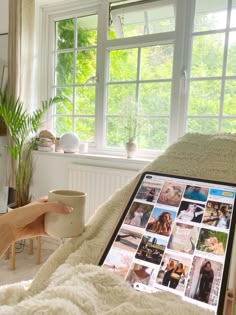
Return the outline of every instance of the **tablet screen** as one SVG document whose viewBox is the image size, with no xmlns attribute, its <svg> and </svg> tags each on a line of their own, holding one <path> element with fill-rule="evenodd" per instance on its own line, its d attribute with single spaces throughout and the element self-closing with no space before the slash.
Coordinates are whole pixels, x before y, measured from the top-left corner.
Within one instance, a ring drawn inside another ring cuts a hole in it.
<svg viewBox="0 0 236 315">
<path fill-rule="evenodd" d="M 226 290 L 229 266 L 235 226 L 235 197 L 236 187 L 232 184 L 227 184 L 153 173 L 144 173 L 140 180 L 100 261 L 100 265 L 118 274 L 131 284 L 136 290 L 149 292 L 160 291 L 168 291 L 181 296 L 185 300 L 211 310 L 215 314 L 221 314 L 223 310 L 224 298 Z"/>
</svg>

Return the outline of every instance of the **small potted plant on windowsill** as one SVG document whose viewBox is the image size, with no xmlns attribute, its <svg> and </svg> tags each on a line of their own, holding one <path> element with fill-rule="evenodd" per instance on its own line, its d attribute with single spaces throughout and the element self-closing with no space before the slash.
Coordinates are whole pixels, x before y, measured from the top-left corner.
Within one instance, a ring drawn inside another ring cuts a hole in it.
<svg viewBox="0 0 236 315">
<path fill-rule="evenodd" d="M 132 158 L 135 156 L 137 148 L 136 140 L 137 138 L 137 134 L 139 127 L 138 121 L 138 117 L 136 114 L 136 108 L 134 107 L 130 108 L 129 107 L 128 113 L 129 113 L 127 117 L 124 120 L 124 124 L 125 124 L 124 128 L 126 131 L 128 141 L 127 141 L 125 145 L 127 154 L 127 158 Z"/>
<path fill-rule="evenodd" d="M 41 107 L 36 110 L 31 114 L 24 109 L 23 104 L 19 99 L 15 99 L 0 91 L 0 116 L 6 126 L 13 143 L 7 146 L 15 162 L 14 177 L 15 201 L 15 206 L 18 207 L 28 204 L 31 200 L 30 191 L 30 187 L 33 171 L 32 152 L 35 146 L 36 137 L 35 136 L 43 121 L 44 116 L 47 111 L 54 103 L 58 102 L 62 98 L 55 97 L 41 103 Z"/>
</svg>

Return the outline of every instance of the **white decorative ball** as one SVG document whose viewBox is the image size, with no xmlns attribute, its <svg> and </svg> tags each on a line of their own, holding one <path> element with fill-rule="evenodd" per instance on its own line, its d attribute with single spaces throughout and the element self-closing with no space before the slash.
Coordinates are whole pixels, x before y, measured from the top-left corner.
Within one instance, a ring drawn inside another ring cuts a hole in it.
<svg viewBox="0 0 236 315">
<path fill-rule="evenodd" d="M 59 143 L 61 148 L 63 149 L 64 153 L 74 153 L 78 152 L 79 146 L 79 137 L 75 134 L 71 132 L 72 133 L 66 133 L 61 136 Z"/>
</svg>

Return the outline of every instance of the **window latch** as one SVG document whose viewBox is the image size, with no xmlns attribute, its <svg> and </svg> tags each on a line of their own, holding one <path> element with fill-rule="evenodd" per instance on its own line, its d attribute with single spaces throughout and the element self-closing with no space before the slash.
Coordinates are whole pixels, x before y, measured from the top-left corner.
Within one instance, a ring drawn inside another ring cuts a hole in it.
<svg viewBox="0 0 236 315">
<path fill-rule="evenodd" d="M 188 76 L 187 71 L 185 70 L 183 70 L 183 90 L 185 95 L 187 91 Z"/>
</svg>

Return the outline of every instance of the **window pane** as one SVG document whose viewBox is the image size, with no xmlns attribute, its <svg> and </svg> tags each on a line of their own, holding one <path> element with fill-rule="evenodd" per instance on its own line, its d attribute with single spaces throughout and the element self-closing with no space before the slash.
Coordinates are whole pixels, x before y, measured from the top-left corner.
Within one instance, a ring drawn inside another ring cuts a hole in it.
<svg viewBox="0 0 236 315">
<path fill-rule="evenodd" d="M 108 146 L 119 147 L 125 147 L 125 144 L 128 140 L 128 136 L 127 132 L 124 128 L 123 119 L 122 117 L 108 117 L 107 122 L 106 140 Z"/>
<path fill-rule="evenodd" d="M 108 117 L 107 120 L 107 146 L 125 147 L 125 143 L 132 137 L 134 136 L 134 127 L 133 129 L 134 123 L 134 119 L 131 123 L 129 115 L 124 115 L 126 116 L 112 117 Z M 137 120 L 135 117 L 135 122 L 137 127 L 134 139 L 135 137 L 138 143 L 139 140 L 139 136 L 141 135 L 142 131 L 142 123 L 143 119 L 138 117 Z"/>
<path fill-rule="evenodd" d="M 141 80 L 159 79 L 164 78 L 170 78 L 172 77 L 173 55 L 173 45 L 163 45 L 159 46 L 155 46 L 146 48 L 142 48 L 141 53 L 141 69 L 140 74 Z"/>
<path fill-rule="evenodd" d="M 79 137 L 80 140 L 89 140 L 94 141 L 95 120 L 94 117 L 89 117 L 81 118 L 81 117 L 75 119 L 75 129 L 76 133 Z"/>
<path fill-rule="evenodd" d="M 190 85 L 189 105 L 188 114 L 191 115 L 218 115 L 219 109 L 220 100 L 221 86 L 221 81 L 217 81 L 213 80 L 215 81 L 192 81 Z"/>
<path fill-rule="evenodd" d="M 86 115 L 87 114 L 94 115 L 95 113 L 95 86 L 88 86 L 84 87 L 80 87 L 76 88 L 76 100 L 75 113 L 80 115 L 84 114 Z"/>
<path fill-rule="evenodd" d="M 207 134 L 212 134 L 217 133 L 218 129 L 218 123 L 219 123 L 217 119 L 212 118 L 202 119 L 204 118 L 197 119 L 199 118 L 189 118 L 187 122 L 187 131 L 190 132 L 194 133 L 195 132 Z"/>
<path fill-rule="evenodd" d="M 227 75 L 236 75 L 236 32 L 230 32 L 229 37 L 228 55 L 227 60 Z"/>
<path fill-rule="evenodd" d="M 113 114 L 114 115 L 120 114 L 124 114 L 124 110 L 126 113 L 129 109 L 129 106 L 133 107 L 133 104 L 135 104 L 136 86 L 135 84 L 117 84 L 115 85 L 109 85 L 108 92 L 108 106 L 107 111 L 109 115 Z"/>
<path fill-rule="evenodd" d="M 170 111 L 170 101 L 171 87 L 171 83 L 167 82 L 163 82 L 159 83 L 146 83 L 140 84 L 140 100 L 139 104 L 140 108 L 140 112 L 144 115 L 169 115 Z"/>
<path fill-rule="evenodd" d="M 174 5 L 165 5 L 167 6 L 160 7 L 153 9 L 147 10 L 148 22 L 148 28 L 149 34 L 150 34 L 175 31 L 175 10 Z"/>
<path fill-rule="evenodd" d="M 74 46 L 74 19 L 67 19 L 69 20 L 65 20 L 57 22 L 56 23 L 56 49 L 64 49 L 73 48 Z"/>
<path fill-rule="evenodd" d="M 232 3 L 231 19 L 230 27 L 236 27 L 236 0 L 233 0 Z"/>
<path fill-rule="evenodd" d="M 149 118 L 151 119 L 143 119 L 142 123 L 143 125 L 143 129 L 141 126 L 140 131 L 138 135 L 138 148 L 143 149 L 160 150 L 164 150 L 167 146 L 168 141 L 169 119 L 165 118 L 157 119 L 153 119 Z"/>
<path fill-rule="evenodd" d="M 124 1 L 123 5 L 120 1 L 117 6 L 114 2 L 111 6 L 111 21 L 109 37 L 110 39 L 119 38 L 123 38 L 151 34 L 175 31 L 175 9 L 173 4 L 165 4 L 163 0 L 160 4 L 160 2 L 158 1 L 155 2 L 150 2 L 146 4 L 141 4 L 137 5 L 137 3 L 128 5 Z"/>
<path fill-rule="evenodd" d="M 56 55 L 56 59 L 55 78 L 56 84 L 72 84 L 73 82 L 73 53 L 69 53 L 61 53 Z"/>
<path fill-rule="evenodd" d="M 222 127 L 221 131 L 227 133 L 236 133 L 236 119 L 223 119 L 222 123 Z"/>
<path fill-rule="evenodd" d="M 77 46 L 79 47 L 92 46 L 97 45 L 97 15 L 90 15 L 92 16 L 87 16 L 78 18 L 77 21 L 77 42 L 78 40 Z"/>
<path fill-rule="evenodd" d="M 138 149 L 144 149 L 157 150 L 157 149 L 161 150 L 167 148 L 167 142 L 169 123 L 169 119 L 163 118 L 159 119 L 141 119 L 141 124 L 139 123 L 140 127 L 137 136 L 137 143 Z M 129 136 L 128 132 L 124 127 L 124 120 L 120 117 L 109 117 L 107 125 L 107 146 L 125 147 L 125 143 L 126 143 Z"/>
<path fill-rule="evenodd" d="M 76 83 L 79 84 L 86 84 L 87 80 L 88 80 L 92 77 L 96 76 L 96 49 L 88 49 L 90 50 L 85 50 L 77 52 L 76 69 Z"/>
<path fill-rule="evenodd" d="M 56 104 L 56 114 L 64 114 L 69 115 L 67 114 L 72 114 L 73 108 L 73 88 L 57 88 L 56 91 L 56 96 L 63 97 L 63 102 L 61 102 L 58 104 Z"/>
<path fill-rule="evenodd" d="M 195 32 L 221 29 L 226 27 L 227 14 L 227 10 L 228 0 L 207 1 L 205 0 L 196 0 L 195 20 L 194 21 L 194 30 Z"/>
<path fill-rule="evenodd" d="M 199 77 L 218 76 L 222 75 L 223 58 L 224 46 L 224 34 L 215 34 L 213 35 L 195 36 L 193 39 L 192 63 L 192 74 L 191 72 L 192 77 Z"/>
<path fill-rule="evenodd" d="M 224 103 L 224 109 L 223 114 L 226 115 L 236 115 L 236 80 L 227 80 L 225 84 L 225 88 Z"/>
<path fill-rule="evenodd" d="M 56 135 L 57 137 L 61 137 L 64 133 L 71 132 L 72 132 L 72 118 L 70 117 L 55 117 L 54 122 L 55 129 L 56 131 Z"/>
<path fill-rule="evenodd" d="M 135 49 L 128 49 L 111 51 L 109 57 L 109 80 L 112 81 L 123 81 L 136 80 L 137 76 L 137 55 L 138 51 L 136 47 Z"/>
</svg>

